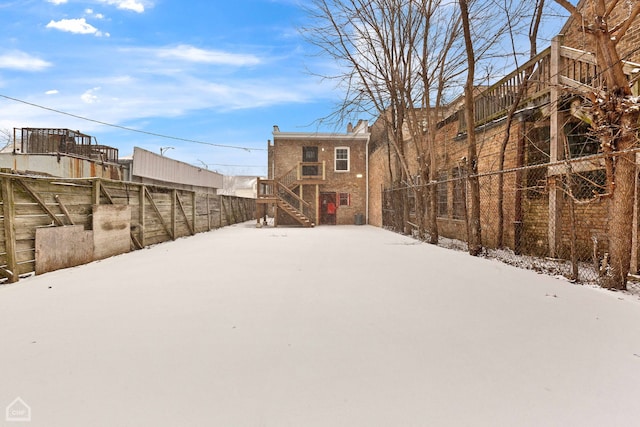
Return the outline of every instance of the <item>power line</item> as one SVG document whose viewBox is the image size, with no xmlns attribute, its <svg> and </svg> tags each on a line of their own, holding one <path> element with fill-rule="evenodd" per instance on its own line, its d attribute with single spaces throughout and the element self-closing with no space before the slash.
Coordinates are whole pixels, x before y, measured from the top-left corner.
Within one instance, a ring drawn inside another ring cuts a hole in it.
<svg viewBox="0 0 640 427">
<path fill-rule="evenodd" d="M 136 129 L 114 124 L 85 117 L 51 108 L 1 94 L 0 97 L 34 107 L 83 120 L 127 131 L 168 139 L 217 147 L 235 149 L 241 150 L 249 152 L 254 151 L 267 151 L 266 149 L 260 148 L 252 148 L 239 146 L 220 144 L 167 135 L 151 132 Z"/>
<path fill-rule="evenodd" d="M 208 166 L 212 166 L 231 167 L 239 167 L 258 168 L 265 168 L 268 166 L 266 165 L 248 165 L 230 164 L 226 164 L 210 163 L 205 164 Z"/>
</svg>

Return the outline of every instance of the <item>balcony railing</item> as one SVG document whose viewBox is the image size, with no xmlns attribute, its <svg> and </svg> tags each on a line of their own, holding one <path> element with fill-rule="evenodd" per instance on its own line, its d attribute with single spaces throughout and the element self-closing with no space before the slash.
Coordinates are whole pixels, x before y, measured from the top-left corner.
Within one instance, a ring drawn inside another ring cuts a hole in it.
<svg viewBox="0 0 640 427">
<path fill-rule="evenodd" d="M 564 46 L 560 46 L 557 54 L 559 59 L 558 69 L 552 70 L 552 49 L 548 48 L 503 78 L 475 97 L 475 126 L 480 126 L 506 116 L 509 110 L 513 105 L 526 80 L 527 87 L 519 99 L 518 108 L 523 108 L 527 106 L 540 106 L 550 102 L 551 76 L 557 76 L 560 84 L 578 91 L 590 91 L 605 87 L 601 72 L 597 66 L 595 56 L 591 53 Z M 640 64 L 624 61 L 623 70 L 630 80 L 637 76 L 640 69 Z M 460 134 L 466 132 L 466 123 L 464 110 L 459 110 L 458 114 Z M 640 82 L 636 81 L 634 93 L 638 93 Z"/>
</svg>

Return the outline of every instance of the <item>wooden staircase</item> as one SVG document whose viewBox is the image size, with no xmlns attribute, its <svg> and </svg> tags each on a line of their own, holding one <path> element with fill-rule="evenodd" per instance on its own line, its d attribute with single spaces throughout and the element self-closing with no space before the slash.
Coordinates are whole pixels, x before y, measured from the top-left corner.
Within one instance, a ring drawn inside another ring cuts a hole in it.
<svg viewBox="0 0 640 427">
<path fill-rule="evenodd" d="M 294 219 L 304 227 L 314 227 L 315 223 L 310 219 L 301 211 L 297 209 L 290 204 L 282 198 L 278 198 L 277 206 L 285 212 L 292 218 Z"/>
<path fill-rule="evenodd" d="M 316 192 L 319 185 L 324 184 L 326 179 L 326 166 L 325 162 L 299 162 L 296 166 L 280 177 L 276 179 L 258 179 L 258 194 L 257 203 L 265 206 L 270 204 L 276 206 L 278 211 L 286 213 L 291 218 L 304 227 L 314 227 L 316 216 L 316 206 L 313 206 L 298 195 L 296 190 L 305 186 L 316 186 Z"/>
<path fill-rule="evenodd" d="M 280 211 L 285 213 L 292 218 L 303 227 L 315 227 L 314 217 L 315 218 L 314 211 L 310 204 L 302 199 L 290 188 L 278 180 L 268 180 L 258 179 L 258 204 L 275 204 Z M 294 183 L 293 187 L 294 189 L 299 185 Z"/>
</svg>

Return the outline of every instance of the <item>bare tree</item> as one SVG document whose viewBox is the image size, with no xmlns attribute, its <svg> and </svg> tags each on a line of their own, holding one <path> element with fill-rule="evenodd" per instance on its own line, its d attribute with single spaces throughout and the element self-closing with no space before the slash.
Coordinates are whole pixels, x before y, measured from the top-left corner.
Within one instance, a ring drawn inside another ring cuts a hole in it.
<svg viewBox="0 0 640 427">
<path fill-rule="evenodd" d="M 632 237 L 632 222 L 636 171 L 635 154 L 630 150 L 638 146 L 638 123 L 640 116 L 640 107 L 637 98 L 632 97 L 630 83 L 623 70 L 623 66 L 618 49 L 619 44 L 625 37 L 628 30 L 640 13 L 640 2 L 632 3 L 627 17 L 612 27 L 612 14 L 617 7 L 622 7 L 622 0 L 589 0 L 581 11 L 566 0 L 554 0 L 569 11 L 575 18 L 584 23 L 584 30 L 590 37 L 595 49 L 596 62 L 603 75 L 604 87 L 594 89 L 585 95 L 591 100 L 593 121 L 592 127 L 600 139 L 602 151 L 607 155 L 606 166 L 609 201 L 609 221 L 608 225 L 610 270 L 603 278 L 602 285 L 609 288 L 626 289 L 627 276 L 630 268 Z"/>
<path fill-rule="evenodd" d="M 389 150 L 394 153 L 394 166 L 389 168 L 392 180 L 398 187 L 408 189 L 416 195 L 416 219 L 419 236 L 424 236 L 426 194 L 422 181 L 433 181 L 436 171 L 434 147 L 425 142 L 428 128 L 430 138 L 436 127 L 431 115 L 431 94 L 436 92 L 436 104 L 442 102 L 443 93 L 447 88 L 446 80 L 457 73 L 446 71 L 456 67 L 461 68 L 461 61 L 447 61 L 456 39 L 456 19 L 448 8 L 443 5 L 441 0 L 314 0 L 309 12 L 315 27 L 303 29 L 309 41 L 342 66 L 343 72 L 329 77 L 335 80 L 345 91 L 344 100 L 335 113 L 336 118 L 342 120 L 355 112 L 367 112 L 378 117 L 385 125 Z M 405 190 L 398 204 L 403 212 L 403 231 L 409 234 L 409 209 Z M 435 210 L 431 207 L 429 225 L 431 240 L 437 242 L 438 234 Z M 410 152 L 407 146 L 407 141 L 414 142 Z M 436 197 L 430 194 L 429 199 L 433 201 Z"/>
<path fill-rule="evenodd" d="M 5 149 L 10 146 L 12 146 L 14 140 L 13 137 L 13 133 L 8 129 L 0 129 L 0 151 Z"/>
<path fill-rule="evenodd" d="M 450 85 L 464 72 L 464 47 L 461 37 L 461 23 L 459 14 L 452 13 L 451 8 L 444 8 L 441 0 L 421 0 L 421 11 L 425 28 L 421 33 L 422 39 L 416 42 L 416 55 L 420 58 L 418 71 L 419 81 L 417 93 L 408 92 L 406 96 L 410 105 L 420 106 L 409 110 L 409 131 L 419 150 L 419 160 L 417 174 L 420 178 L 421 184 L 416 186 L 416 209 L 421 212 L 426 209 L 427 213 L 426 224 L 419 223 L 419 234 L 423 234 L 421 228 L 426 225 L 430 243 L 437 244 L 439 237 L 437 221 L 437 188 L 436 184 L 438 176 L 437 145 L 438 123 L 442 118 L 442 113 L 447 91 L 451 89 Z"/>
<path fill-rule="evenodd" d="M 468 250 L 471 255 L 476 256 L 481 252 L 482 246 L 480 214 L 480 192 L 478 176 L 478 160 L 476 144 L 475 119 L 475 104 L 474 99 L 476 58 L 474 50 L 469 13 L 469 0 L 459 0 L 459 6 L 461 15 L 467 58 L 467 77 L 464 89 L 465 99 L 465 113 L 467 132 L 467 143 L 468 147 L 467 156 L 468 178 L 470 193 L 470 207 L 468 210 L 467 227 L 468 231 Z"/>
<path fill-rule="evenodd" d="M 499 160 L 499 171 L 504 169 L 505 158 L 507 146 L 511 136 L 511 127 L 513 120 L 522 100 L 527 93 L 529 80 L 534 70 L 533 66 L 529 66 L 525 71 L 513 103 L 507 113 L 504 136 L 500 147 Z M 528 32 L 528 38 L 530 47 L 529 60 L 533 59 L 537 54 L 537 48 L 538 34 L 545 5 L 545 0 L 536 0 L 533 6 Z M 498 220 L 497 233 L 498 231 L 497 241 L 499 247 L 503 246 L 504 242 L 504 174 L 498 175 L 498 211 L 497 209 Z M 513 54 L 515 61 L 516 69 L 518 66 L 518 49 L 515 44 L 516 34 L 514 34 L 514 28 L 510 25 L 511 21 L 509 8 L 505 5 L 504 10 L 506 14 Z"/>
</svg>

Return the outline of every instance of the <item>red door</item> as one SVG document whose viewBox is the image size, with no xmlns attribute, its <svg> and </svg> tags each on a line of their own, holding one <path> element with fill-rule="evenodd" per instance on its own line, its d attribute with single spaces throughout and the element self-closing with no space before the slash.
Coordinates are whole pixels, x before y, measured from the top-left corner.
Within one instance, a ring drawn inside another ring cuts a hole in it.
<svg viewBox="0 0 640 427">
<path fill-rule="evenodd" d="M 320 193 L 320 224 L 325 225 L 336 225 L 336 220 L 337 206 L 336 193 Z"/>
</svg>

